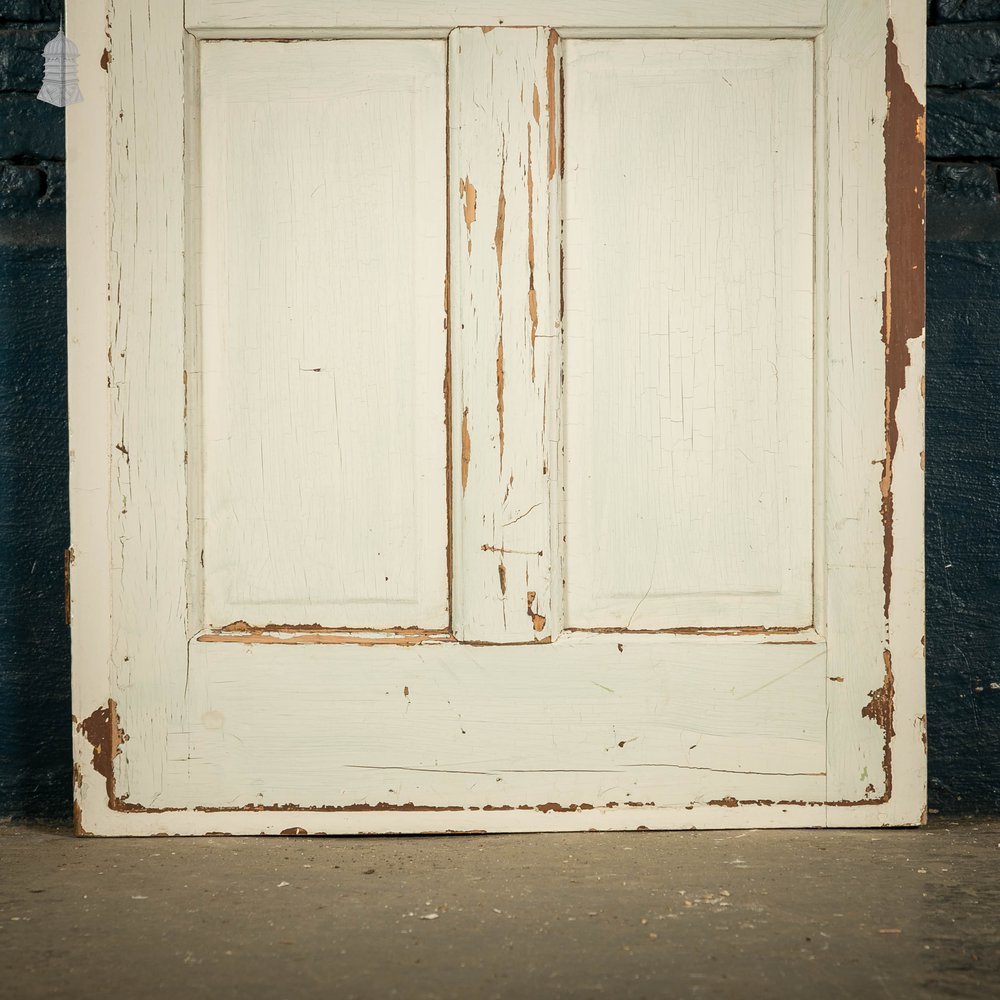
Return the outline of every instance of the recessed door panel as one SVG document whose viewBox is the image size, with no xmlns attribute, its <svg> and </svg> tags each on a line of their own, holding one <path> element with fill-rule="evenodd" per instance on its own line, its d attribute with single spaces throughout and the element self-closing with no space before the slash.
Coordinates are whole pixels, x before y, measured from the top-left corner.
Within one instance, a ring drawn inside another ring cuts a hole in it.
<svg viewBox="0 0 1000 1000">
<path fill-rule="evenodd" d="M 446 350 L 443 298 L 446 263 L 445 151 L 445 43 L 431 40 L 210 43 L 201 46 L 201 437 L 203 442 L 204 578 L 207 624 L 317 624 L 333 627 L 439 627 L 447 624 L 444 381 Z"/>
<path fill-rule="evenodd" d="M 803 626 L 811 622 L 813 490 L 813 53 L 808 40 L 571 40 L 565 43 L 566 135 L 565 215 L 567 619 L 570 626 L 657 629 L 674 627 Z"/>
</svg>

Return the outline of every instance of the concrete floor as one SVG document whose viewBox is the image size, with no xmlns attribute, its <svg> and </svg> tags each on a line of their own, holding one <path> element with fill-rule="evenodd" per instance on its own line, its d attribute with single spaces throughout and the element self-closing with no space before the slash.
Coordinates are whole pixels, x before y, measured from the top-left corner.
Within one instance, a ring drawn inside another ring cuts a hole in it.
<svg viewBox="0 0 1000 1000">
<path fill-rule="evenodd" d="M 729 997 L 733 998 L 1000 997 L 1000 820 L 938 820 L 922 830 L 658 833 L 321 839 L 79 840 L 63 829 L 0 828 L 0 997 L 21 998 L 329 998 Z"/>
</svg>

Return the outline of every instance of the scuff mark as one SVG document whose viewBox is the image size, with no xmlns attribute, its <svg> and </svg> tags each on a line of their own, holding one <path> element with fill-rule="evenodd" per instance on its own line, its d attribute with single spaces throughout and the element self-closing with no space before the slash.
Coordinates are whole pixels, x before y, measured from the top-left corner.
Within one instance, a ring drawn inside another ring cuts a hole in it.
<svg viewBox="0 0 1000 1000">
<path fill-rule="evenodd" d="M 542 550 L 535 551 L 510 549 L 505 547 L 488 544 L 483 544 L 480 549 L 485 552 L 491 552 L 503 554 L 515 554 L 541 557 L 544 554 Z"/>
</svg>

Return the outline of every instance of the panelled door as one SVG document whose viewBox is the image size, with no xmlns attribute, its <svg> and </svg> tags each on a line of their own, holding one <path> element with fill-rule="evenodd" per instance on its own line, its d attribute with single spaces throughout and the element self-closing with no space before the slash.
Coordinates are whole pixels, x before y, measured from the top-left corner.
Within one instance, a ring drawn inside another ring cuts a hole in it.
<svg viewBox="0 0 1000 1000">
<path fill-rule="evenodd" d="M 69 110 L 74 687 L 78 830 L 93 834 L 438 832 L 918 823 L 924 807 L 922 508 L 923 0 L 677 0 L 346 3 L 315 0 L 82 0 L 69 12 L 87 101 Z"/>
</svg>

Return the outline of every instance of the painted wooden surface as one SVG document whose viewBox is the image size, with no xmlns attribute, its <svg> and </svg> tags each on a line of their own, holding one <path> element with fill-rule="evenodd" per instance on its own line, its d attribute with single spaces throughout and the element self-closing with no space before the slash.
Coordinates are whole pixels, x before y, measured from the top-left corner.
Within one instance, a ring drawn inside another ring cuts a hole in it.
<svg viewBox="0 0 1000 1000">
<path fill-rule="evenodd" d="M 457 29 L 449 39 L 450 246 L 453 496 L 453 629 L 462 641 L 533 642 L 550 639 L 559 632 L 560 578 L 556 513 L 559 431 L 560 364 L 558 215 L 559 119 L 558 37 L 546 29 Z"/>
<path fill-rule="evenodd" d="M 217 42 L 201 45 L 201 421 L 203 486 L 205 624 L 220 626 L 236 621 L 358 627 L 442 627 L 448 623 L 445 402 L 442 393 L 447 349 L 442 300 L 446 267 L 445 152 L 445 44 L 426 40 L 300 42 L 296 44 Z"/>
<path fill-rule="evenodd" d="M 567 353 L 565 390 L 567 621 L 572 627 L 804 626 L 812 622 L 813 198 L 812 42 L 806 41 L 574 40 L 566 42 L 565 296 Z"/>
<path fill-rule="evenodd" d="M 73 542 L 75 768 L 79 831 L 93 834 L 367 832 L 897 824 L 920 822 L 924 801 L 921 527 L 922 4 L 839 0 L 815 40 L 817 261 L 812 308 L 818 393 L 810 424 L 816 458 L 815 629 L 739 636 L 694 626 L 703 635 L 594 635 L 553 631 L 551 643 L 490 646 L 459 642 L 447 632 L 252 630 L 206 633 L 198 610 L 200 465 L 184 456 L 210 426 L 197 378 L 185 406 L 185 375 L 199 318 L 205 227 L 199 190 L 199 45 L 183 31 L 182 3 L 84 0 L 70 12 L 89 99 L 70 120 L 70 263 Z M 518 173 L 520 213 L 521 239 L 503 241 L 503 261 L 497 260 L 498 181 L 479 261 L 501 268 L 504 287 L 524 282 L 539 193 L 528 228 L 528 172 Z M 536 80 L 539 31 L 519 29 L 514 63 Z M 508 69 L 506 31 L 476 31 L 492 65 Z M 546 253 L 558 251 L 555 184 L 548 184 Z M 454 160 L 449 181 L 452 262 L 465 216 L 456 217 Z M 442 8 L 421 7 L 424 19 L 402 29 L 434 35 Z M 489 357 L 490 401 L 473 400 L 487 416 L 496 405 L 496 353 Z M 526 110 L 523 95 L 500 83 L 513 121 Z M 486 143 L 504 134 L 505 119 L 484 112 Z M 454 484 L 462 474 L 461 436 L 450 458 Z M 664 3 L 667 18 L 690 16 L 693 7 Z M 538 124 L 532 94 L 523 142 Z M 567 115 L 571 135 L 573 81 L 567 73 Z M 510 640 L 485 620 L 486 641 Z M 519 416 L 526 419 L 538 397 L 524 395 Z M 786 23 L 773 33 L 793 37 L 803 29 Z"/>
<path fill-rule="evenodd" d="M 182 708 L 187 642 L 188 511 L 186 474 L 184 198 L 185 194 L 183 17 L 180 3 L 139 4 L 111 2 L 108 46 L 115 51 L 116 71 L 108 74 L 109 188 L 109 340 L 102 346 L 107 356 L 111 435 L 109 446 L 111 487 L 110 516 L 111 549 L 104 557 L 111 570 L 111 648 L 95 661 L 108 670 L 112 696 L 125 691 L 136 709 L 136 732 L 111 766 L 133 799 L 153 802 L 162 790 L 165 741 Z"/>
<path fill-rule="evenodd" d="M 825 24 L 827 0 L 716 0 L 712 4 L 693 0 L 583 0 L 503 0 L 499 3 L 474 0 L 428 3 L 423 0 L 391 0 L 368 4 L 339 0 L 187 0 L 187 27 L 197 32 L 247 30 L 273 33 L 275 29 L 310 30 L 408 30 L 445 36 L 454 26 L 517 26 L 541 24 L 562 28 L 624 28 L 757 27 L 820 28 Z"/>
<path fill-rule="evenodd" d="M 578 637 L 533 649 L 432 642 L 406 648 L 378 644 L 365 648 L 196 642 L 191 647 L 186 725 L 168 742 L 168 785 L 159 806 L 309 803 L 343 808 L 360 803 L 491 808 L 550 803 L 604 805 L 612 801 L 686 805 L 726 798 L 822 801 L 825 789 L 825 646 L 744 638 L 625 637 L 620 645 L 610 637 Z M 290 689 L 297 693 L 296 726 L 274 708 Z"/>
<path fill-rule="evenodd" d="M 887 11 L 866 7 L 832 11 L 828 49 L 829 195 L 829 348 L 827 502 L 827 629 L 831 637 L 830 675 L 845 677 L 829 691 L 829 796 L 832 801 L 872 799 L 883 815 L 896 815 L 898 802 L 926 802 L 926 724 L 923 671 L 923 202 L 924 8 L 918 3 L 892 2 Z M 834 813 L 831 826 L 850 822 Z M 888 38 L 881 38 L 889 14 Z"/>
</svg>

